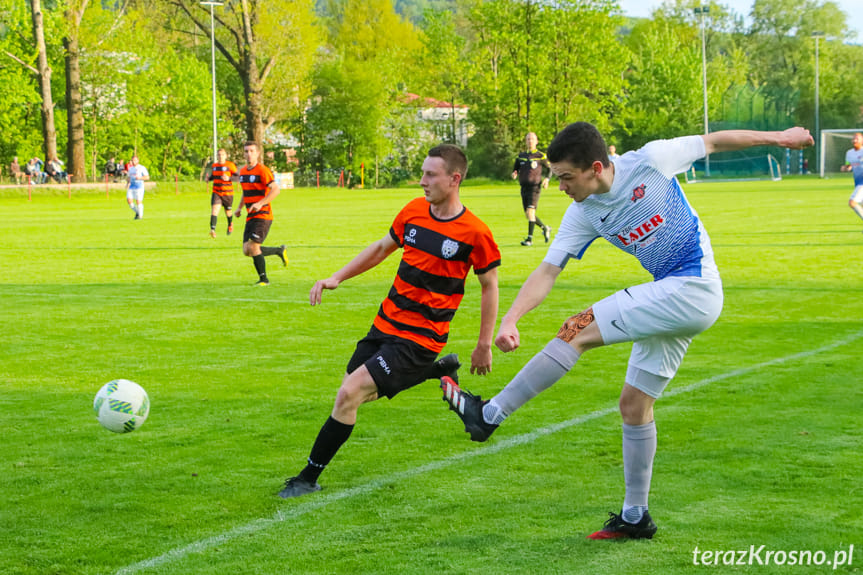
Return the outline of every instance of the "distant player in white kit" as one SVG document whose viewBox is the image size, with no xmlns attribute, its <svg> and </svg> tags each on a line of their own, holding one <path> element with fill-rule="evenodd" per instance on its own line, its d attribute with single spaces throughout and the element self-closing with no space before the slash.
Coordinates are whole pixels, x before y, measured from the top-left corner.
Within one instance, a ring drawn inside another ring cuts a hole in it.
<svg viewBox="0 0 863 575">
<path fill-rule="evenodd" d="M 720 314 L 723 301 L 722 286 L 707 233 L 675 177 L 689 168 L 692 162 L 708 154 L 766 144 L 797 149 L 814 144 L 808 130 L 796 127 L 782 132 L 730 131 L 651 142 L 610 162 L 603 138 L 592 124 L 581 122 L 569 125 L 556 136 L 547 150 L 552 172 L 560 179 L 560 189 L 573 199 L 543 262 L 528 278 L 502 321 L 494 344 L 504 352 L 515 350 L 521 344 L 516 322 L 545 299 L 568 260 L 579 259 L 592 242 L 600 236 L 637 259 L 653 276 L 655 281 L 621 290 L 566 320 L 556 336 L 490 402 L 463 390 L 447 376 L 440 380 L 445 399 L 462 420 L 473 441 L 485 441 L 507 416 L 562 378 L 588 349 L 623 342 L 634 342 L 619 404 L 623 422 L 623 447 L 625 496 L 621 514 L 612 513 L 602 529 L 588 536 L 592 539 L 629 538 L 652 538 L 658 528 L 648 513 L 648 495 L 657 440 L 652 407 L 678 368 L 693 337 L 711 326 Z"/>
<path fill-rule="evenodd" d="M 854 190 L 849 200 L 849 205 L 862 220 L 863 218 L 863 133 L 857 132 L 853 138 L 853 147 L 846 152 L 845 163 L 840 169 L 843 171 L 852 171 L 854 179 Z"/>
<path fill-rule="evenodd" d="M 136 155 L 131 157 L 128 173 L 128 181 L 126 193 L 127 204 L 135 213 L 134 220 L 142 219 L 144 211 L 143 205 L 144 189 L 144 182 L 149 180 L 149 174 L 146 167 L 138 163 L 138 158 Z"/>
</svg>

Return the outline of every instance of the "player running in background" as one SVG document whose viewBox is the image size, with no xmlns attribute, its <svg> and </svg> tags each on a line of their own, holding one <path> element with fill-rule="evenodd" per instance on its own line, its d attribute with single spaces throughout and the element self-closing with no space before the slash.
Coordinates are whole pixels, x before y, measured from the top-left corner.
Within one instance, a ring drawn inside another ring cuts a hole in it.
<svg viewBox="0 0 863 575">
<path fill-rule="evenodd" d="M 548 149 L 552 172 L 560 179 L 560 187 L 573 201 L 544 260 L 527 279 L 501 324 L 494 343 L 506 353 L 521 345 L 517 321 L 543 301 L 570 259 L 579 259 L 590 244 L 600 237 L 637 258 L 655 281 L 621 290 L 565 320 L 557 335 L 489 402 L 460 389 L 455 382 L 443 377 L 444 399 L 462 420 L 473 441 L 485 441 L 510 414 L 562 378 L 588 349 L 618 343 L 634 341 L 619 404 L 622 420 L 625 493 L 621 514 L 611 513 L 603 528 L 588 537 L 592 539 L 621 538 L 652 538 L 657 528 L 648 511 L 648 495 L 657 440 L 653 406 L 678 368 L 693 337 L 711 326 L 720 314 L 723 301 L 722 285 L 706 231 L 675 177 L 704 155 L 762 145 L 799 149 L 814 144 L 808 130 L 796 127 L 782 132 L 724 131 L 652 142 L 610 163 L 603 138 L 593 125 L 581 122 L 569 125 L 555 137 Z"/>
<path fill-rule="evenodd" d="M 478 342 L 471 355 L 471 373 L 486 374 L 491 371 L 492 361 L 491 347 L 498 307 L 497 268 L 500 263 L 500 252 L 488 227 L 461 203 L 458 190 L 467 170 L 467 160 L 462 150 L 453 145 L 444 144 L 431 149 L 423 164 L 421 182 L 425 196 L 411 201 L 397 215 L 387 235 L 367 247 L 345 266 L 328 278 L 315 283 L 310 293 L 310 304 L 320 304 L 323 290 L 335 290 L 342 282 L 377 266 L 398 248 L 404 249 L 394 282 L 367 335 L 358 342 L 354 354 L 349 361 L 330 416 L 322 427 L 312 447 L 307 464 L 298 475 L 287 480 L 279 495 L 283 498 L 295 497 L 321 490 L 317 478 L 353 432 L 359 406 L 384 396 L 389 398 L 430 378 L 438 378 L 459 368 L 453 354 L 434 361 L 447 342 L 450 323 L 464 295 L 465 280 L 472 267 L 481 285 L 481 316 Z"/>
<path fill-rule="evenodd" d="M 272 173 L 268 168 L 259 162 L 261 151 L 260 145 L 253 141 L 249 141 L 243 146 L 246 163 L 239 172 L 239 179 L 243 193 L 243 201 L 237 208 L 233 216 L 240 218 L 244 204 L 247 211 L 243 242 L 243 254 L 252 258 L 259 278 L 254 285 L 260 287 L 270 285 L 266 270 L 265 256 L 277 255 L 285 266 L 287 267 L 286 246 L 268 247 L 261 245 L 268 235 L 273 219 L 271 204 L 272 200 L 279 195 L 280 191 Z"/>
<path fill-rule="evenodd" d="M 519 153 L 515 161 L 512 176 L 513 180 L 518 178 L 520 184 L 523 209 L 528 222 L 528 235 L 520 244 L 529 247 L 532 243 L 535 226 L 539 225 L 543 232 L 545 243 L 549 242 L 551 235 L 551 228 L 542 223 L 536 215 L 536 210 L 542 187 L 547 189 L 549 177 L 543 178 L 543 168 L 549 169 L 549 165 L 545 154 L 537 149 L 538 139 L 535 133 L 530 132 L 525 137 L 527 151 Z"/>
<path fill-rule="evenodd" d="M 144 212 L 143 201 L 145 189 L 144 182 L 149 180 L 149 174 L 146 167 L 139 164 L 137 155 L 132 155 L 127 173 L 127 203 L 135 214 L 134 220 L 143 219 Z"/>
<path fill-rule="evenodd" d="M 863 218 L 863 133 L 858 132 L 854 134 L 853 141 L 853 147 L 846 152 L 845 163 L 840 169 L 843 171 L 852 171 L 854 179 L 854 190 L 849 200 L 849 205 L 862 220 Z"/>
<path fill-rule="evenodd" d="M 234 191 L 232 178 L 238 175 L 237 166 L 227 159 L 227 153 L 225 149 L 218 149 L 218 161 L 213 163 L 210 179 L 213 183 L 211 198 L 210 237 L 215 238 L 217 221 L 220 208 L 224 208 L 225 215 L 227 219 L 227 236 L 233 232 L 233 205 Z"/>
</svg>

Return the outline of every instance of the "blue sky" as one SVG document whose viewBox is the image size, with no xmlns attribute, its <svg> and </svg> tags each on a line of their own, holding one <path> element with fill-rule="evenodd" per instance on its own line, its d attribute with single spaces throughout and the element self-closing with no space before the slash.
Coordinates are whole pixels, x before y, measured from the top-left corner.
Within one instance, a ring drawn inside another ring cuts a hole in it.
<svg viewBox="0 0 863 575">
<path fill-rule="evenodd" d="M 846 15 L 849 26 L 857 32 L 856 43 L 863 43 L 863 0 L 833 0 Z M 648 17 L 651 11 L 662 4 L 662 0 L 619 0 L 619 5 L 627 15 L 635 17 Z M 719 0 L 719 3 L 725 5 L 734 11 L 745 16 L 749 13 L 754 0 Z"/>
</svg>

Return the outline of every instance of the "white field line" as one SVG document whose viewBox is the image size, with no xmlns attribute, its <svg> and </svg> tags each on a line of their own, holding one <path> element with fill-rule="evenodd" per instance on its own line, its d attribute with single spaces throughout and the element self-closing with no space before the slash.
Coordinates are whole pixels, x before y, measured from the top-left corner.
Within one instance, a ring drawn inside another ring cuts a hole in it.
<svg viewBox="0 0 863 575">
<path fill-rule="evenodd" d="M 244 536 L 264 530 L 275 524 L 304 515 L 335 502 L 367 494 L 383 486 L 429 472 L 436 471 L 475 457 L 496 453 L 513 447 L 531 443 L 545 436 L 618 412 L 618 406 L 614 405 L 559 423 L 543 427 L 527 433 L 500 440 L 477 449 L 460 453 L 441 460 L 379 478 L 358 486 L 335 492 L 319 493 L 300 503 L 277 512 L 269 518 L 259 518 L 219 534 L 171 550 L 158 556 L 129 565 L 118 570 L 115 575 L 124 575 L 136 573 L 178 561 L 193 553 L 197 553 Z M 730 371 L 671 390 L 662 396 L 666 398 L 688 393 L 719 381 L 747 374 L 766 368 L 814 356 L 851 343 L 863 337 L 863 329 L 839 341 L 817 348 Z"/>
</svg>

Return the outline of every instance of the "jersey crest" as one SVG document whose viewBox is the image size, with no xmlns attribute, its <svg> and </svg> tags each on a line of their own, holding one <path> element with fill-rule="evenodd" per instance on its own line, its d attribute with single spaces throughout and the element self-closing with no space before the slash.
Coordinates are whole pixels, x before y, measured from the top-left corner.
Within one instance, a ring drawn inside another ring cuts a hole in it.
<svg viewBox="0 0 863 575">
<path fill-rule="evenodd" d="M 447 239 L 442 242 L 441 251 L 442 255 L 445 259 L 449 259 L 457 253 L 459 248 L 459 243 L 450 239 Z"/>
</svg>

